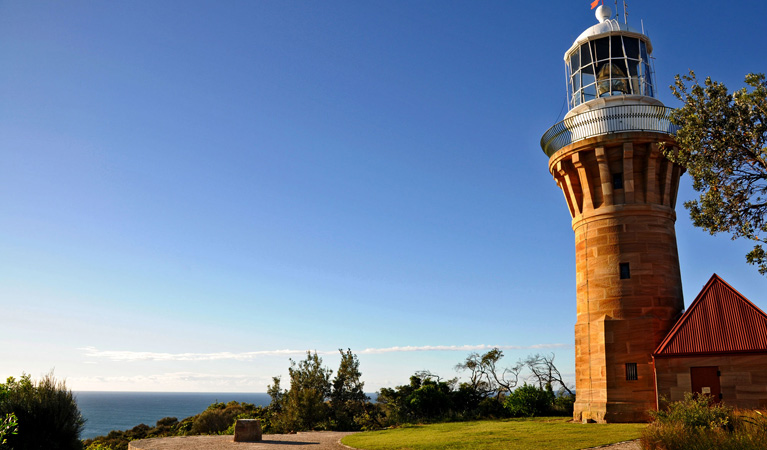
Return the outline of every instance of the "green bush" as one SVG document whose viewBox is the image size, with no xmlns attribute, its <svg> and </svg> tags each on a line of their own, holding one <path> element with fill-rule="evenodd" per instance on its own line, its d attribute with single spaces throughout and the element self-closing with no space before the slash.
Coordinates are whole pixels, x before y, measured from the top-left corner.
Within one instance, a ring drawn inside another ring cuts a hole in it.
<svg viewBox="0 0 767 450">
<path fill-rule="evenodd" d="M 480 401 L 477 410 L 477 417 L 482 418 L 504 418 L 509 416 L 509 412 L 505 405 L 505 399 L 499 399 L 495 397 L 488 397 Z"/>
<path fill-rule="evenodd" d="M 505 406 L 509 412 L 513 417 L 529 417 L 545 415 L 550 411 L 553 400 L 553 393 L 549 390 L 542 389 L 525 383 L 523 386 L 517 388 L 509 394 L 505 401 Z"/>
<path fill-rule="evenodd" d="M 666 410 L 650 412 L 654 419 L 653 423 L 644 430 L 640 442 L 644 450 L 763 450 L 767 447 L 767 420 L 760 411 L 736 411 L 722 403 L 713 403 L 708 396 L 694 396 L 689 392 L 682 401 L 671 403 Z"/>
<path fill-rule="evenodd" d="M 685 428 L 696 429 L 724 429 L 731 432 L 734 420 L 733 409 L 728 407 L 722 403 L 713 403 L 710 397 L 703 395 L 694 396 L 692 393 L 687 393 L 682 401 L 676 402 L 669 404 L 667 410 L 651 411 L 650 413 L 656 423 L 660 425 L 680 425 Z"/>
<path fill-rule="evenodd" d="M 79 438 L 85 422 L 79 410 L 73 395 L 66 387 L 64 382 L 57 382 L 51 373 L 34 383 L 29 375 L 23 374 L 18 381 L 12 377 L 8 378 L 5 384 L 0 384 L 0 390 L 3 394 L 0 398 L 0 417 L 13 413 L 18 420 L 18 433 L 6 437 L 8 446 L 15 450 L 37 450 L 41 449 L 52 450 L 81 450 L 83 446 Z"/>
<path fill-rule="evenodd" d="M 0 449 L 4 448 L 7 441 L 7 436 L 14 435 L 18 433 L 18 421 L 14 413 L 8 413 L 0 422 Z"/>
<path fill-rule="evenodd" d="M 204 411 L 194 418 L 189 434 L 196 435 L 203 434 L 233 434 L 233 427 L 238 417 L 244 418 L 255 413 L 256 407 L 251 404 L 233 401 L 226 404 L 220 403 L 215 403 L 211 405 Z M 229 432 L 231 427 L 231 433 Z"/>
<path fill-rule="evenodd" d="M 553 415 L 564 416 L 573 416 L 575 397 L 576 396 L 561 392 L 554 398 L 551 408 L 551 412 Z"/>
</svg>

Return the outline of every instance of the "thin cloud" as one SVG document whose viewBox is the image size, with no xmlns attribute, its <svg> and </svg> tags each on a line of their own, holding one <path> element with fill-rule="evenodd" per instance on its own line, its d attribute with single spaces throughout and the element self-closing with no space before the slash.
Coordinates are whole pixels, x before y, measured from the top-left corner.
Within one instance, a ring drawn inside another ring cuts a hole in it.
<svg viewBox="0 0 767 450">
<path fill-rule="evenodd" d="M 502 350 L 521 350 L 567 348 L 571 345 L 557 343 L 555 344 L 539 344 L 528 346 L 498 345 L 472 345 L 450 346 L 409 346 L 399 347 L 377 348 L 369 348 L 358 353 L 363 354 L 376 354 L 400 352 L 418 352 L 441 351 L 479 351 L 490 350 L 494 348 L 498 348 Z"/>
<path fill-rule="evenodd" d="M 169 353 L 141 351 L 100 350 L 94 347 L 79 348 L 88 357 L 120 362 L 147 361 L 217 361 L 226 360 L 249 361 L 262 357 L 277 356 L 293 356 L 305 354 L 307 350 L 284 349 L 280 350 L 268 350 L 249 352 L 183 353 Z M 539 344 L 527 346 L 503 345 L 483 345 L 437 346 L 400 346 L 381 348 L 368 348 L 356 353 L 361 354 L 378 354 L 412 352 L 452 352 L 483 351 L 498 348 L 502 350 L 533 350 L 567 348 L 573 346 L 569 344 L 553 343 L 555 344 Z M 316 352 L 322 355 L 335 354 L 337 350 Z"/>
<path fill-rule="evenodd" d="M 266 356 L 275 356 L 296 355 L 305 354 L 304 350 L 274 350 L 234 353 L 230 352 L 204 353 L 168 353 L 141 351 L 131 351 L 99 350 L 94 347 L 87 347 L 78 349 L 85 352 L 87 357 L 106 359 L 113 361 L 207 361 L 230 360 L 247 361 Z"/>
<path fill-rule="evenodd" d="M 272 380 L 267 377 L 255 377 L 251 374 L 232 374 L 181 372 L 171 372 L 158 374 L 125 376 L 93 376 L 71 377 L 67 379 L 68 386 L 73 386 L 75 390 L 136 390 L 170 392 L 174 391 L 189 392 L 194 391 L 227 392 L 232 391 L 244 393 L 243 389 L 250 389 L 254 392 L 262 389 Z"/>
</svg>

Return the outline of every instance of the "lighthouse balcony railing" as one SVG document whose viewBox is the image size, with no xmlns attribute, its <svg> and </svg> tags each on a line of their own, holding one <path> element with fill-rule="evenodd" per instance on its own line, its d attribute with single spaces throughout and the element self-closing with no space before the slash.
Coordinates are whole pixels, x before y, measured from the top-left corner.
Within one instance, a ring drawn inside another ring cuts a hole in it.
<svg viewBox="0 0 767 450">
<path fill-rule="evenodd" d="M 569 117 L 553 126 L 545 132 L 541 140 L 541 146 L 544 152 L 549 157 L 564 147 L 578 141 L 597 136 L 609 134 L 635 131 L 660 133 L 674 135 L 679 128 L 671 122 L 672 108 L 655 105 L 620 105 L 591 110 Z"/>
</svg>

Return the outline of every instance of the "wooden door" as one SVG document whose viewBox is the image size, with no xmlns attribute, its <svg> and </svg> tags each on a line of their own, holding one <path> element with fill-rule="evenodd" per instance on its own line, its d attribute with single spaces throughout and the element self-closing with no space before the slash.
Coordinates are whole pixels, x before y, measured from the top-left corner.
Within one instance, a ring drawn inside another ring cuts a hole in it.
<svg viewBox="0 0 767 450">
<path fill-rule="evenodd" d="M 721 398 L 721 392 L 719 376 L 719 371 L 717 366 L 710 366 L 706 367 L 691 367 L 690 369 L 692 392 L 696 394 L 706 394 L 711 396 L 714 402 L 719 402 Z"/>
</svg>

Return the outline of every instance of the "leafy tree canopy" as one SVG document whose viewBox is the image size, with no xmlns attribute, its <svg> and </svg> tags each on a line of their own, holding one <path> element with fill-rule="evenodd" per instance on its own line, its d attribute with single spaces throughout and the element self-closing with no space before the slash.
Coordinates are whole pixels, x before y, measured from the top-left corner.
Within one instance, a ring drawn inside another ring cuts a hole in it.
<svg viewBox="0 0 767 450">
<path fill-rule="evenodd" d="M 663 150 L 666 157 L 686 168 L 692 179 L 694 189 L 700 193 L 700 198 L 685 202 L 694 225 L 715 234 L 722 232 L 731 233 L 732 239 L 743 238 L 758 242 L 746 256 L 747 262 L 757 266 L 760 273 L 767 276 L 767 254 L 762 246 L 767 238 L 767 83 L 763 74 L 748 74 L 745 79 L 747 87 L 730 94 L 725 85 L 707 78 L 701 86 L 693 71 L 689 75 L 675 76 L 675 83 L 671 88 L 674 95 L 685 104 L 672 114 L 672 121 L 680 127 L 677 136 L 678 150 L 668 147 Z"/>
<path fill-rule="evenodd" d="M 369 399 L 363 391 L 364 384 L 361 380 L 361 373 L 359 369 L 359 359 L 348 348 L 346 352 L 340 349 L 341 361 L 338 370 L 332 384 L 332 391 L 330 396 L 332 413 L 335 420 L 335 428 L 343 430 L 357 430 L 359 427 L 354 418 L 365 414 L 365 406 Z"/>
</svg>

